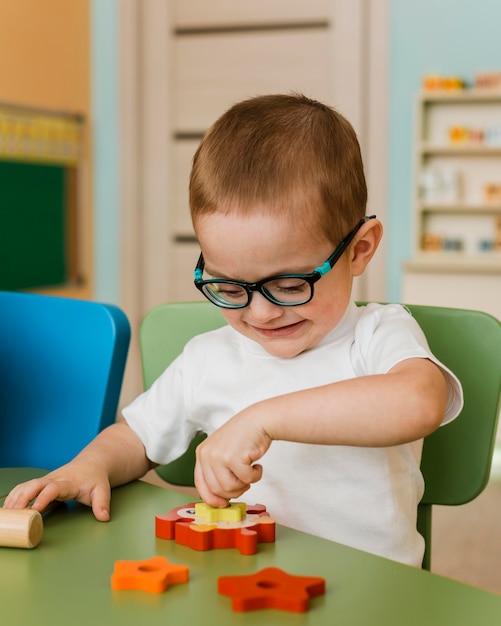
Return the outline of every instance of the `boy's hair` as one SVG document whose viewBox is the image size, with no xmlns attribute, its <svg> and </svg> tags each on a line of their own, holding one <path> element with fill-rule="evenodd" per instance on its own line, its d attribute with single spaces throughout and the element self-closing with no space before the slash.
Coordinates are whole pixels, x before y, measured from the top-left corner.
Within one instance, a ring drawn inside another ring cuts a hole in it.
<svg viewBox="0 0 501 626">
<path fill-rule="evenodd" d="M 194 157 L 190 183 L 190 205 L 193 222 L 200 216 L 216 212 L 240 212 L 243 216 L 252 211 L 263 211 L 296 220 L 308 228 L 314 228 L 335 244 L 366 214 L 367 191 L 359 143 L 353 128 L 343 116 L 328 106 L 299 94 L 258 96 L 236 104 L 220 117 L 206 133 Z"/>
</svg>

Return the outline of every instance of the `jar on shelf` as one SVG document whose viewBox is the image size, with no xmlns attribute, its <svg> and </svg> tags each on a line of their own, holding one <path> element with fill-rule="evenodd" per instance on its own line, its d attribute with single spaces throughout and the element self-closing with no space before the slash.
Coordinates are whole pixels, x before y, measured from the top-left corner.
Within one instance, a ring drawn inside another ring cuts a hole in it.
<svg viewBox="0 0 501 626">
<path fill-rule="evenodd" d="M 454 168 L 445 168 L 441 169 L 434 166 L 431 166 L 424 169 L 422 175 L 420 189 L 422 201 L 427 204 L 447 204 L 451 205 L 459 203 L 462 197 L 462 181 L 460 172 Z"/>
</svg>

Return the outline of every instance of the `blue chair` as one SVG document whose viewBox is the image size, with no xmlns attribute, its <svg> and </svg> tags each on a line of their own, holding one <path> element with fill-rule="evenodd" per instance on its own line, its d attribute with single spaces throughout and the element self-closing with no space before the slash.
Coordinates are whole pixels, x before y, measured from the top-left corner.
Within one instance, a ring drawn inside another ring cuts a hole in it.
<svg viewBox="0 0 501 626">
<path fill-rule="evenodd" d="M 130 338 L 130 327 L 126 315 L 116 306 L 72 299 L 23 293 L 0 292 L 0 467 L 14 467 L 29 466 L 51 470 L 69 461 L 104 428 L 114 422 L 121 388 Z"/>
</svg>

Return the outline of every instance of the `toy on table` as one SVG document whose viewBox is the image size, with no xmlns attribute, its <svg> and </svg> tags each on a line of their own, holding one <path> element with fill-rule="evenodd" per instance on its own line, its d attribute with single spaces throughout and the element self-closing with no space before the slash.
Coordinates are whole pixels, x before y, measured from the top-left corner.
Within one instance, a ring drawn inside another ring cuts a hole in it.
<svg viewBox="0 0 501 626">
<path fill-rule="evenodd" d="M 201 551 L 237 547 L 242 555 L 256 554 L 258 543 L 270 543 L 275 541 L 275 522 L 268 514 L 264 505 L 257 504 L 252 506 L 241 503 L 231 503 L 227 508 L 215 508 L 200 502 L 174 508 L 166 516 L 156 516 L 155 521 L 156 536 L 163 539 L 175 539 L 176 543 Z"/>
<path fill-rule="evenodd" d="M 312 577 L 292 575 L 280 569 L 271 567 L 260 570 L 253 575 L 226 576 L 218 578 L 218 592 L 231 597 L 233 610 L 242 612 L 259 609 L 272 608 L 295 612 L 304 612 L 308 610 L 310 598 L 325 594 L 325 579 L 320 577 Z"/>
<path fill-rule="evenodd" d="M 0 546 L 5 547 L 13 547 L 30 549 L 35 547 L 40 543 L 43 533 L 43 521 L 42 516 L 38 511 L 31 509 L 10 509 L 0 508 Z"/>
<path fill-rule="evenodd" d="M 117 561 L 111 579 L 111 585 L 113 590 L 129 590 L 133 589 L 140 590 L 152 593 L 162 593 L 170 586 L 174 584 L 183 583 L 189 581 L 189 567 L 182 565 L 172 564 L 163 556 L 137 561 Z"/>
</svg>

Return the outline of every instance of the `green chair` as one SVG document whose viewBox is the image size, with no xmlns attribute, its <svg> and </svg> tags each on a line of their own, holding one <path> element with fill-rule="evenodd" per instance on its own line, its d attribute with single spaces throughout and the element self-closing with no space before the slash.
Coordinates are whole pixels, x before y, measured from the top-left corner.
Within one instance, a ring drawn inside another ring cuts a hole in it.
<svg viewBox="0 0 501 626">
<path fill-rule="evenodd" d="M 424 442 L 421 468 L 425 479 L 425 492 L 418 511 L 418 529 L 425 539 L 426 545 L 423 567 L 430 570 L 431 522 L 432 505 L 459 505 L 471 501 L 481 493 L 488 482 L 495 440 L 500 405 L 501 383 L 501 322 L 484 312 L 439 307 L 411 305 L 407 307 L 423 329 L 433 353 L 458 376 L 462 383 L 465 397 L 464 409 L 458 418 L 426 438 Z M 188 339 L 195 335 L 222 326 L 225 322 L 219 309 L 208 302 L 161 304 L 146 316 L 141 327 L 140 338 L 144 386 L 148 387 L 180 352 Z M 184 455 L 170 464 L 156 469 L 160 477 L 174 485 L 192 486 L 196 447 L 201 439 L 199 435 Z"/>
<path fill-rule="evenodd" d="M 194 336 L 222 326 L 226 323 L 219 309 L 208 301 L 162 304 L 153 309 L 147 314 L 142 322 L 139 334 L 144 389 L 147 389 L 166 368 L 182 351 L 187 341 Z M 194 438 L 188 450 L 180 457 L 168 465 L 160 466 L 156 469 L 157 474 L 164 480 L 171 484 L 181 486 L 194 486 L 193 472 L 195 463 L 195 450 L 198 444 L 205 438 L 205 434 L 200 434 Z"/>
<path fill-rule="evenodd" d="M 464 399 L 464 408 L 456 420 L 432 433 L 424 442 L 421 468 L 425 481 L 425 492 L 418 510 L 418 529 L 427 541 L 422 568 L 431 569 L 431 555 L 432 505 L 460 505 L 472 501 L 483 491 L 489 479 L 500 408 L 501 384 L 501 323 L 495 318 L 485 313 L 477 311 L 426 306 L 408 306 L 427 337 L 432 352 L 457 375 L 463 385 Z"/>
</svg>

